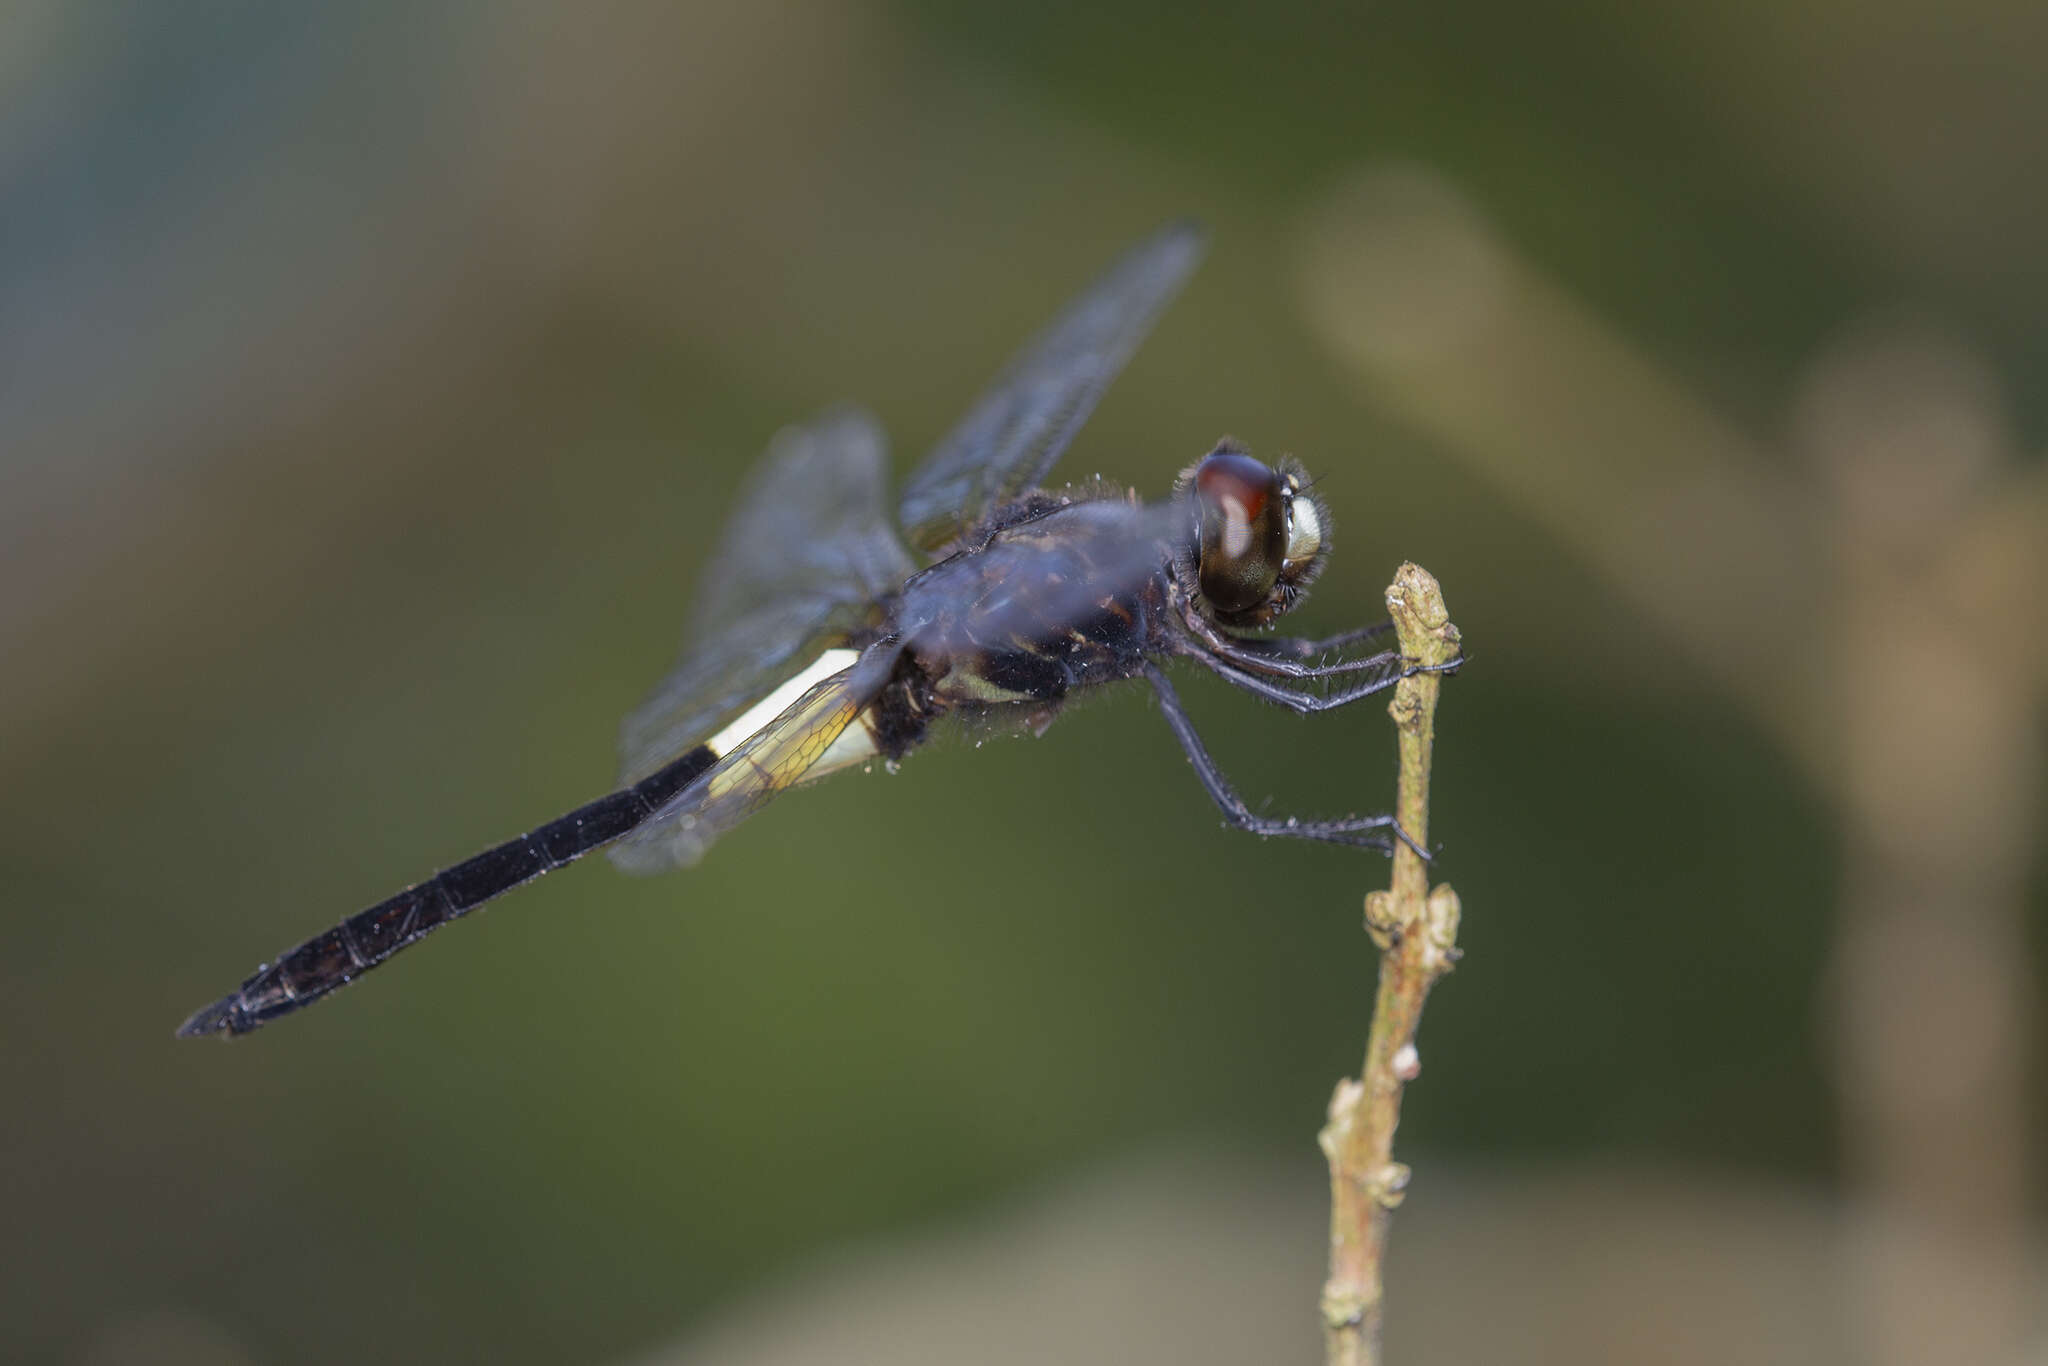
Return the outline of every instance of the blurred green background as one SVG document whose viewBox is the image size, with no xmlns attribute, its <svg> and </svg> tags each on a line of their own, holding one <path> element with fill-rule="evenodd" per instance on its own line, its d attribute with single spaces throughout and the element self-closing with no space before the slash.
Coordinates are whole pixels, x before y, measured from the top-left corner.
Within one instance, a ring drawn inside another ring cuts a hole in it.
<svg viewBox="0 0 2048 1366">
<path fill-rule="evenodd" d="M 1814 738 L 1837 670 L 1827 546 L 1744 576 L 1829 517 L 1798 450 L 1828 421 L 1828 360 L 1873 327 L 1953 380 L 1986 452 L 1963 503 L 2036 529 L 2048 416 L 2048 17 L 2026 4 L 1200 6 L 73 4 L 28 0 L 0 15 L 0 997 L 7 1024 L 0 1356 L 22 1361 L 600 1361 L 676 1339 L 810 1258 L 923 1231 L 1162 1146 L 1271 1164 L 1313 1198 L 1329 1088 L 1359 1064 L 1373 971 L 1357 908 L 1381 861 L 1225 833 L 1144 695 L 1077 706 L 1041 741 L 931 745 L 894 776 L 849 777 L 788 797 L 686 875 L 630 881 L 595 860 L 522 891 L 319 1009 L 228 1047 L 173 1042 L 172 1027 L 271 953 L 409 882 L 608 788 L 615 722 L 670 663 L 697 574 L 739 480 L 777 427 L 849 398 L 880 414 L 907 469 L 1035 327 L 1121 247 L 1178 213 L 1209 221 L 1210 257 L 1061 466 L 1158 490 L 1225 431 L 1321 474 L 1339 537 L 1304 631 L 1368 620 L 1403 557 L 1436 573 L 1476 660 L 1445 694 L 1433 830 L 1466 907 L 1465 961 L 1432 1001 L 1399 1144 L 1425 1194 L 1437 1170 L 1657 1169 L 1848 1203 L 1885 1182 L 1841 1100 L 1838 936 L 1865 844 L 1841 797 L 1845 744 Z M 2006 764 L 2002 964 L 1991 1089 L 2018 1114 L 1993 1215 L 2023 1223 L 2048 1156 L 2028 1118 L 2041 1082 L 2038 677 L 2022 664 Z M 1392 735 L 1379 707 L 1301 720 L 1190 677 L 1190 706 L 1244 793 L 1290 813 L 1389 805 Z M 1622 470 L 1663 469 L 1665 436 L 1694 473 L 1726 457 L 1773 530 L 1686 490 L 1660 521 L 1616 496 Z M 1419 370 L 1405 347 L 1506 312 L 1528 324 Z M 1282 1310 L 1303 1328 L 1273 1359 L 1313 1359 L 1313 1279 Z M 2042 586 L 2017 531 L 2019 602 Z M 1298 1231 L 1310 1267 L 1323 1235 L 1311 1201 Z"/>
</svg>

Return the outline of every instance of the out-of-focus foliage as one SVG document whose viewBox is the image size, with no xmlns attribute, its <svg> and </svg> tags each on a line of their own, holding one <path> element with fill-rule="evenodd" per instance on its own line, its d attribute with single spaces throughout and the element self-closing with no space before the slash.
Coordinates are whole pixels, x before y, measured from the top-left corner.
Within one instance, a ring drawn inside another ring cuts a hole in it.
<svg viewBox="0 0 2048 1366">
<path fill-rule="evenodd" d="M 1466 961 L 1433 1000 L 1402 1149 L 1508 1161 L 1591 1152 L 1832 1185 L 1842 1179 L 1827 1022 L 1843 825 L 1825 746 L 1767 713 L 1615 578 L 1607 538 L 1461 455 L 1460 404 L 1360 369 L 1319 262 L 1357 187 L 1415 175 L 1457 197 L 1521 280 L 1636 374 L 1739 442 L 1761 478 L 1804 489 L 1794 427 L 1816 358 L 1852 325 L 1909 308 L 1965 352 L 2019 481 L 2046 433 L 2048 21 L 2023 4 L 1196 6 L 214 4 L 136 8 L 42 0 L 0 17 L 0 986 L 8 1040 L 1 1355 L 17 1360 L 197 1359 L 594 1361 L 669 1336 L 771 1271 L 852 1236 L 906 1229 L 1104 1155 L 1192 1134 L 1293 1154 L 1313 1184 L 1320 1109 L 1363 1038 L 1371 971 L 1357 909 L 1377 862 L 1225 833 L 1142 695 L 1079 706 L 1040 741 L 933 745 L 893 776 L 848 777 L 783 800 L 687 875 L 638 882 L 586 864 L 523 891 L 317 1009 L 228 1048 L 173 1043 L 176 1021 L 276 950 L 414 879 L 606 788 L 615 722 L 667 664 L 727 500 L 775 428 L 845 398 L 875 407 L 907 468 L 1027 334 L 1119 247 L 1176 213 L 1210 220 L 1211 257 L 1062 465 L 1159 490 L 1223 431 L 1309 464 L 1337 517 L 1337 552 L 1302 625 L 1331 631 L 1367 618 L 1401 558 L 1436 572 L 1476 658 L 1443 703 L 1433 827 L 1465 904 Z M 1387 805 L 1393 746 L 1378 709 L 1302 720 L 1190 680 L 1196 717 L 1246 794 L 1303 813 Z M 1554 389 L 1505 403 L 1547 431 Z"/>
</svg>

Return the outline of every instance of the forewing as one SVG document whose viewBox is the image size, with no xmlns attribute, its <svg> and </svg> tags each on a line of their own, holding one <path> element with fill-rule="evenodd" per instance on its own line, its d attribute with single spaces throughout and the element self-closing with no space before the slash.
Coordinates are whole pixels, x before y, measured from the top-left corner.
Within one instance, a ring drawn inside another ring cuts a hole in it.
<svg viewBox="0 0 2048 1366">
<path fill-rule="evenodd" d="M 899 503 L 899 519 L 911 544 L 929 550 L 944 544 L 979 521 L 995 504 L 1043 480 L 1120 369 L 1199 260 L 1204 236 L 1197 225 L 1178 221 L 1127 252 L 1022 351 L 912 475 Z"/>
<path fill-rule="evenodd" d="M 836 409 L 810 424 L 780 432 L 744 490 L 705 574 L 686 647 L 676 666 L 625 720 L 621 730 L 622 779 L 637 782 L 684 753 L 870 616 L 875 598 L 894 590 L 914 567 L 883 513 L 887 468 L 885 444 L 873 419 L 855 409 Z"/>
<path fill-rule="evenodd" d="M 780 714 L 683 789 L 610 849 L 610 858 L 623 870 L 635 873 L 659 872 L 695 863 L 716 838 L 739 824 L 774 796 L 797 783 L 885 686 L 902 647 L 883 645 L 870 648 L 856 663 L 816 684 Z"/>
<path fill-rule="evenodd" d="M 895 589 L 914 567 L 891 529 L 885 510 L 889 474 L 885 439 L 875 419 L 860 409 L 839 406 L 810 423 L 779 431 L 743 490 L 701 586 L 692 632 L 699 641 L 764 607 L 780 604 L 794 596 L 825 592 L 842 598 L 867 600 Z"/>
</svg>

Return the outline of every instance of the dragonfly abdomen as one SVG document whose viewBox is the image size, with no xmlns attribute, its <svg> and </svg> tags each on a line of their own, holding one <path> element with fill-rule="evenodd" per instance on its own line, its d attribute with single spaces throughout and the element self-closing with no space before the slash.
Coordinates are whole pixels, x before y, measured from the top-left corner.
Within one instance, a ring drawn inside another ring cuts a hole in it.
<svg viewBox="0 0 2048 1366">
<path fill-rule="evenodd" d="M 262 967 L 230 995 L 194 1013 L 177 1032 L 188 1037 L 223 1031 L 239 1035 L 320 999 L 437 929 L 500 895 L 613 842 L 634 829 L 717 760 L 709 746 L 702 745 L 639 783 L 602 797 L 536 829 L 467 859 L 353 916 Z"/>
</svg>

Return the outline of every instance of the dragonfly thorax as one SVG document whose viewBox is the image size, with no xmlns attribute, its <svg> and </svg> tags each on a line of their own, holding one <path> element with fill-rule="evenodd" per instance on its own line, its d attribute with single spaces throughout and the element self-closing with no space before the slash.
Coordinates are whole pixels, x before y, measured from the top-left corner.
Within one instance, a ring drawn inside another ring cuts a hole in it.
<svg viewBox="0 0 2048 1366">
<path fill-rule="evenodd" d="M 1160 535 L 1169 525 L 1161 509 L 1141 507 L 1119 491 L 1100 485 L 1077 497 L 1023 500 L 998 514 L 984 541 L 912 578 L 886 625 L 904 640 L 907 654 L 928 681 L 937 708 L 1019 706 L 1028 711 L 1078 688 L 1130 677 L 1136 672 L 1162 619 L 1172 551 Z"/>
</svg>

